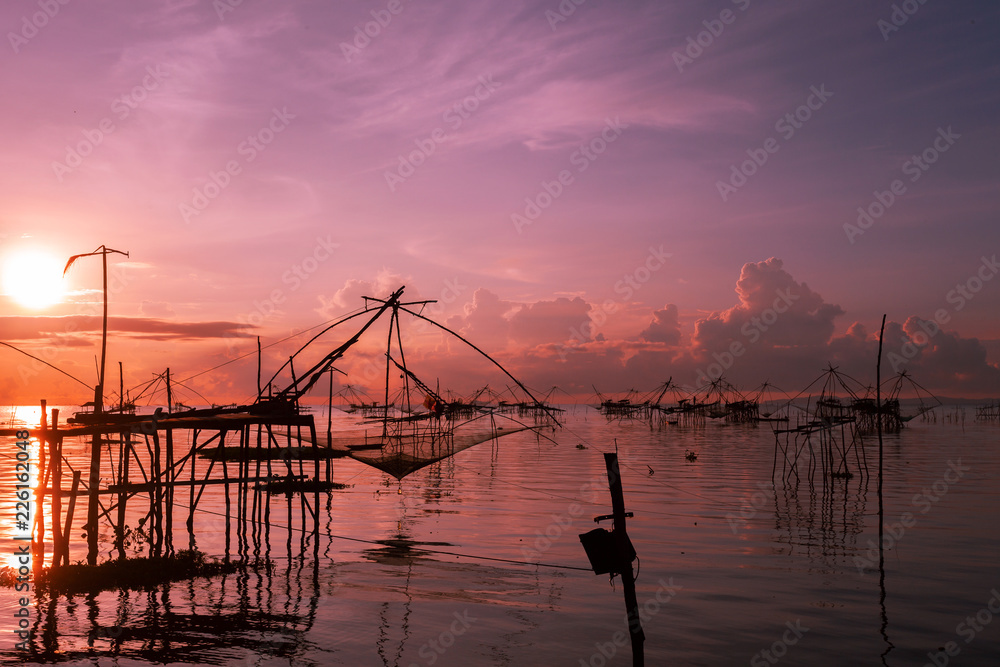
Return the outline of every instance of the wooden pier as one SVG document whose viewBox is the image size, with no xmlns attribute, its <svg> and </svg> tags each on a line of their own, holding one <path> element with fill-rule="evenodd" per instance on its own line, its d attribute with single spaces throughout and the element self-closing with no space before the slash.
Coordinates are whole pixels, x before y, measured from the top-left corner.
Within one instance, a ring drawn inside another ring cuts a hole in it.
<svg viewBox="0 0 1000 667">
<path fill-rule="evenodd" d="M 50 534 L 53 542 L 49 564 L 53 569 L 69 564 L 70 539 L 82 528 L 87 536 L 87 564 L 98 564 L 98 536 L 101 523 L 111 526 L 118 558 L 126 558 L 127 508 L 139 516 L 151 557 L 174 554 L 174 517 L 181 496 L 186 496 L 188 549 L 196 544 L 198 504 L 208 486 L 225 485 L 226 551 L 228 557 L 233 526 L 240 532 L 251 524 L 266 523 L 270 507 L 269 484 L 280 482 L 293 490 L 298 484 L 311 492 L 298 494 L 302 514 L 318 530 L 319 489 L 332 478 L 329 445 L 319 447 L 313 415 L 299 413 L 294 404 L 269 404 L 220 409 L 216 414 L 158 413 L 150 415 L 136 415 L 110 423 L 60 424 L 59 410 L 48 411 L 45 400 L 41 402 L 41 424 L 36 428 L 0 429 L 0 437 L 14 437 L 17 432 L 26 431 L 38 441 L 34 514 L 30 542 L 36 572 L 46 563 L 46 534 Z M 92 439 L 89 470 L 74 470 L 62 451 L 67 438 Z M 233 459 L 211 455 L 216 447 L 235 448 L 241 454 Z M 82 522 L 76 507 L 79 496 L 87 497 L 86 519 Z"/>
</svg>

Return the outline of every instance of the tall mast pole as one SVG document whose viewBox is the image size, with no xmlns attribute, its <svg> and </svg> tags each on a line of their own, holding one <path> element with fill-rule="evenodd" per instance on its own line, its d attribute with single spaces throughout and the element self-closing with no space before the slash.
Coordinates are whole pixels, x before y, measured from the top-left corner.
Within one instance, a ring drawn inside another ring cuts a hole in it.
<svg viewBox="0 0 1000 667">
<path fill-rule="evenodd" d="M 102 244 L 101 248 L 102 252 L 103 296 L 102 346 L 101 353 L 101 360 L 99 378 L 99 386 L 100 388 L 95 397 L 95 412 L 99 413 L 103 412 L 103 397 L 105 386 L 105 370 L 107 338 L 108 312 L 108 299 L 107 260 L 107 249 Z"/>
<path fill-rule="evenodd" d="M 103 314 L 102 323 L 102 335 L 101 358 L 99 372 L 99 383 L 95 389 L 95 413 L 103 413 L 103 398 L 105 378 L 105 370 L 107 339 L 108 311 L 108 292 L 107 257 L 108 253 L 118 253 L 128 257 L 129 253 L 109 248 L 102 244 L 94 252 L 75 255 L 70 257 L 63 271 L 64 276 L 76 260 L 82 257 L 97 255 L 102 255 Z"/>
</svg>

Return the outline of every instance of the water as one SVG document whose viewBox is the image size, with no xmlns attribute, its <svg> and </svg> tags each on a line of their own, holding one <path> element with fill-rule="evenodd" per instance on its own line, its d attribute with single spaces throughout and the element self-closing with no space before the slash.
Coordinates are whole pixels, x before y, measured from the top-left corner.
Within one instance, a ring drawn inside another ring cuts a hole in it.
<svg viewBox="0 0 1000 667">
<path fill-rule="evenodd" d="M 274 568 L 168 585 L 150 591 L 33 599 L 30 608 L 38 648 L 57 632 L 58 651 L 45 658 L 73 664 L 358 665 L 631 665 L 620 581 L 576 569 L 507 563 L 489 558 L 588 568 L 578 534 L 594 528 L 593 517 L 611 512 L 602 452 L 612 450 L 617 439 L 631 539 L 639 555 L 636 597 L 643 606 L 646 664 L 711 665 L 878 665 L 923 665 L 952 641 L 948 665 L 996 664 L 1000 653 L 1000 622 L 990 624 L 1000 604 L 1000 534 L 997 530 L 997 423 L 931 424 L 912 421 L 902 433 L 885 438 L 885 600 L 882 610 L 877 556 L 876 441 L 868 437 L 865 444 L 872 476 L 823 483 L 771 484 L 774 437 L 768 427 L 723 426 L 653 430 L 641 423 L 608 423 L 591 409 L 581 407 L 566 415 L 566 428 L 541 438 L 523 432 L 469 449 L 397 482 L 351 459 L 334 460 L 334 480 L 352 485 L 321 498 L 321 542 L 305 544 L 297 503 L 289 518 L 283 496 L 272 500 L 269 542 L 258 545 Z M 220 556 L 225 552 L 224 494 L 222 486 L 207 489 L 196 518 L 199 549 Z M 13 616 L 19 593 L 0 588 L 0 649 L 3 661 L 24 660 L 14 651 Z M 13 517 L 12 461 L 0 475 L 0 513 Z M 186 489 L 175 507 L 175 546 L 185 548 Z M 85 467 L 86 444 L 66 442 L 67 457 Z M 85 558 L 85 542 L 77 539 L 70 560 Z M 113 535 L 103 532 L 101 554 L 110 552 Z M 0 444 L 0 453 L 11 456 L 14 442 Z M 3 541 L 15 548 L 5 521 Z"/>
</svg>

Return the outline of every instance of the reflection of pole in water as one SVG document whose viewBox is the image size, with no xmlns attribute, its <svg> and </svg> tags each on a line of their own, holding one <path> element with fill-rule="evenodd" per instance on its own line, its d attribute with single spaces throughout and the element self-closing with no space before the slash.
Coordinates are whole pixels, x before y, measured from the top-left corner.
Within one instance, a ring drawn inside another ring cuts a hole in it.
<svg viewBox="0 0 1000 667">
<path fill-rule="evenodd" d="M 878 512 L 880 591 L 881 625 L 880 632 L 887 646 L 885 651 L 881 655 L 883 664 L 887 665 L 887 656 L 894 646 L 889 639 L 887 633 L 888 622 L 885 601 L 886 597 L 883 536 L 884 528 L 883 483 L 883 462 L 882 409 L 880 388 L 881 384 L 880 375 L 883 339 L 886 316 L 884 313 L 880 331 L 877 367 L 876 392 L 877 428 L 879 452 L 877 490 L 878 502 Z"/>
</svg>

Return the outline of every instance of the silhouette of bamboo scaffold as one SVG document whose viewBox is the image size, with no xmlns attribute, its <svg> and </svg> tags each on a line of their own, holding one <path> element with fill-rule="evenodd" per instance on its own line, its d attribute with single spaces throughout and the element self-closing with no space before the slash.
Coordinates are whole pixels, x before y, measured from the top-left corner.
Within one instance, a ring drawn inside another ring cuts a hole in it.
<svg viewBox="0 0 1000 667">
<path fill-rule="evenodd" d="M 45 560 L 45 497 L 51 497 L 52 568 L 68 565 L 75 503 L 79 495 L 88 496 L 88 564 L 96 565 L 99 524 L 106 521 L 115 533 L 113 551 L 124 560 L 129 540 L 139 533 L 154 557 L 174 554 L 174 514 L 178 489 L 188 488 L 186 525 L 189 548 L 196 547 L 196 512 L 207 488 L 224 485 L 225 553 L 229 560 L 234 525 L 238 544 L 245 544 L 247 531 L 266 530 L 273 489 L 280 485 L 289 501 L 297 491 L 302 527 L 311 519 L 313 532 L 319 529 L 319 491 L 331 485 L 331 459 L 350 452 L 332 449 L 331 426 L 327 424 L 327 440 L 321 448 L 313 415 L 299 409 L 299 400 L 316 385 L 324 374 L 336 372 L 335 364 L 381 316 L 390 313 L 389 339 L 401 343 L 398 320 L 401 310 L 430 323 L 462 340 L 502 370 L 533 402 L 551 415 L 555 410 L 540 403 L 522 383 L 488 355 L 460 335 L 408 308 L 430 302 L 401 303 L 402 286 L 386 299 L 366 298 L 366 307 L 323 328 L 284 363 L 263 389 L 259 379 L 256 396 L 252 403 L 173 412 L 173 385 L 169 368 L 153 381 L 166 385 L 167 407 L 141 416 L 126 411 L 124 386 L 119 393 L 119 410 L 106 410 L 98 399 L 93 413 L 81 412 L 60 426 L 58 411 L 53 410 L 50 428 L 44 400 L 40 427 L 27 429 L 40 442 L 40 483 L 35 491 L 37 509 L 32 541 L 35 565 L 41 569 Z M 294 361 L 313 342 L 336 326 L 367 314 L 368 318 L 361 328 L 301 374 L 295 374 Z M 92 438 L 90 466 L 88 471 L 74 470 L 62 449 L 66 438 Z M 139 507 L 139 530 L 127 527 L 128 508 L 145 499 Z M 400 346 L 400 361 L 386 353 L 387 388 L 391 365 L 406 369 Z M 284 388 L 274 391 L 275 381 L 286 368 L 292 379 Z M 63 470 L 73 472 L 72 488 L 65 490 Z M 381 419 L 384 437 L 391 423 L 409 419 Z M 0 436 L 14 436 L 25 429 L 0 429 Z M 109 469 L 111 482 L 102 488 L 100 480 Z M 62 499 L 70 501 L 64 518 Z M 151 390 L 151 382 L 135 398 Z M 312 462 L 311 479 L 305 464 Z M 207 459 L 207 465 L 199 466 L 198 459 Z M 325 461 L 325 480 L 320 463 Z M 407 373 L 408 383 L 416 377 Z"/>
</svg>

